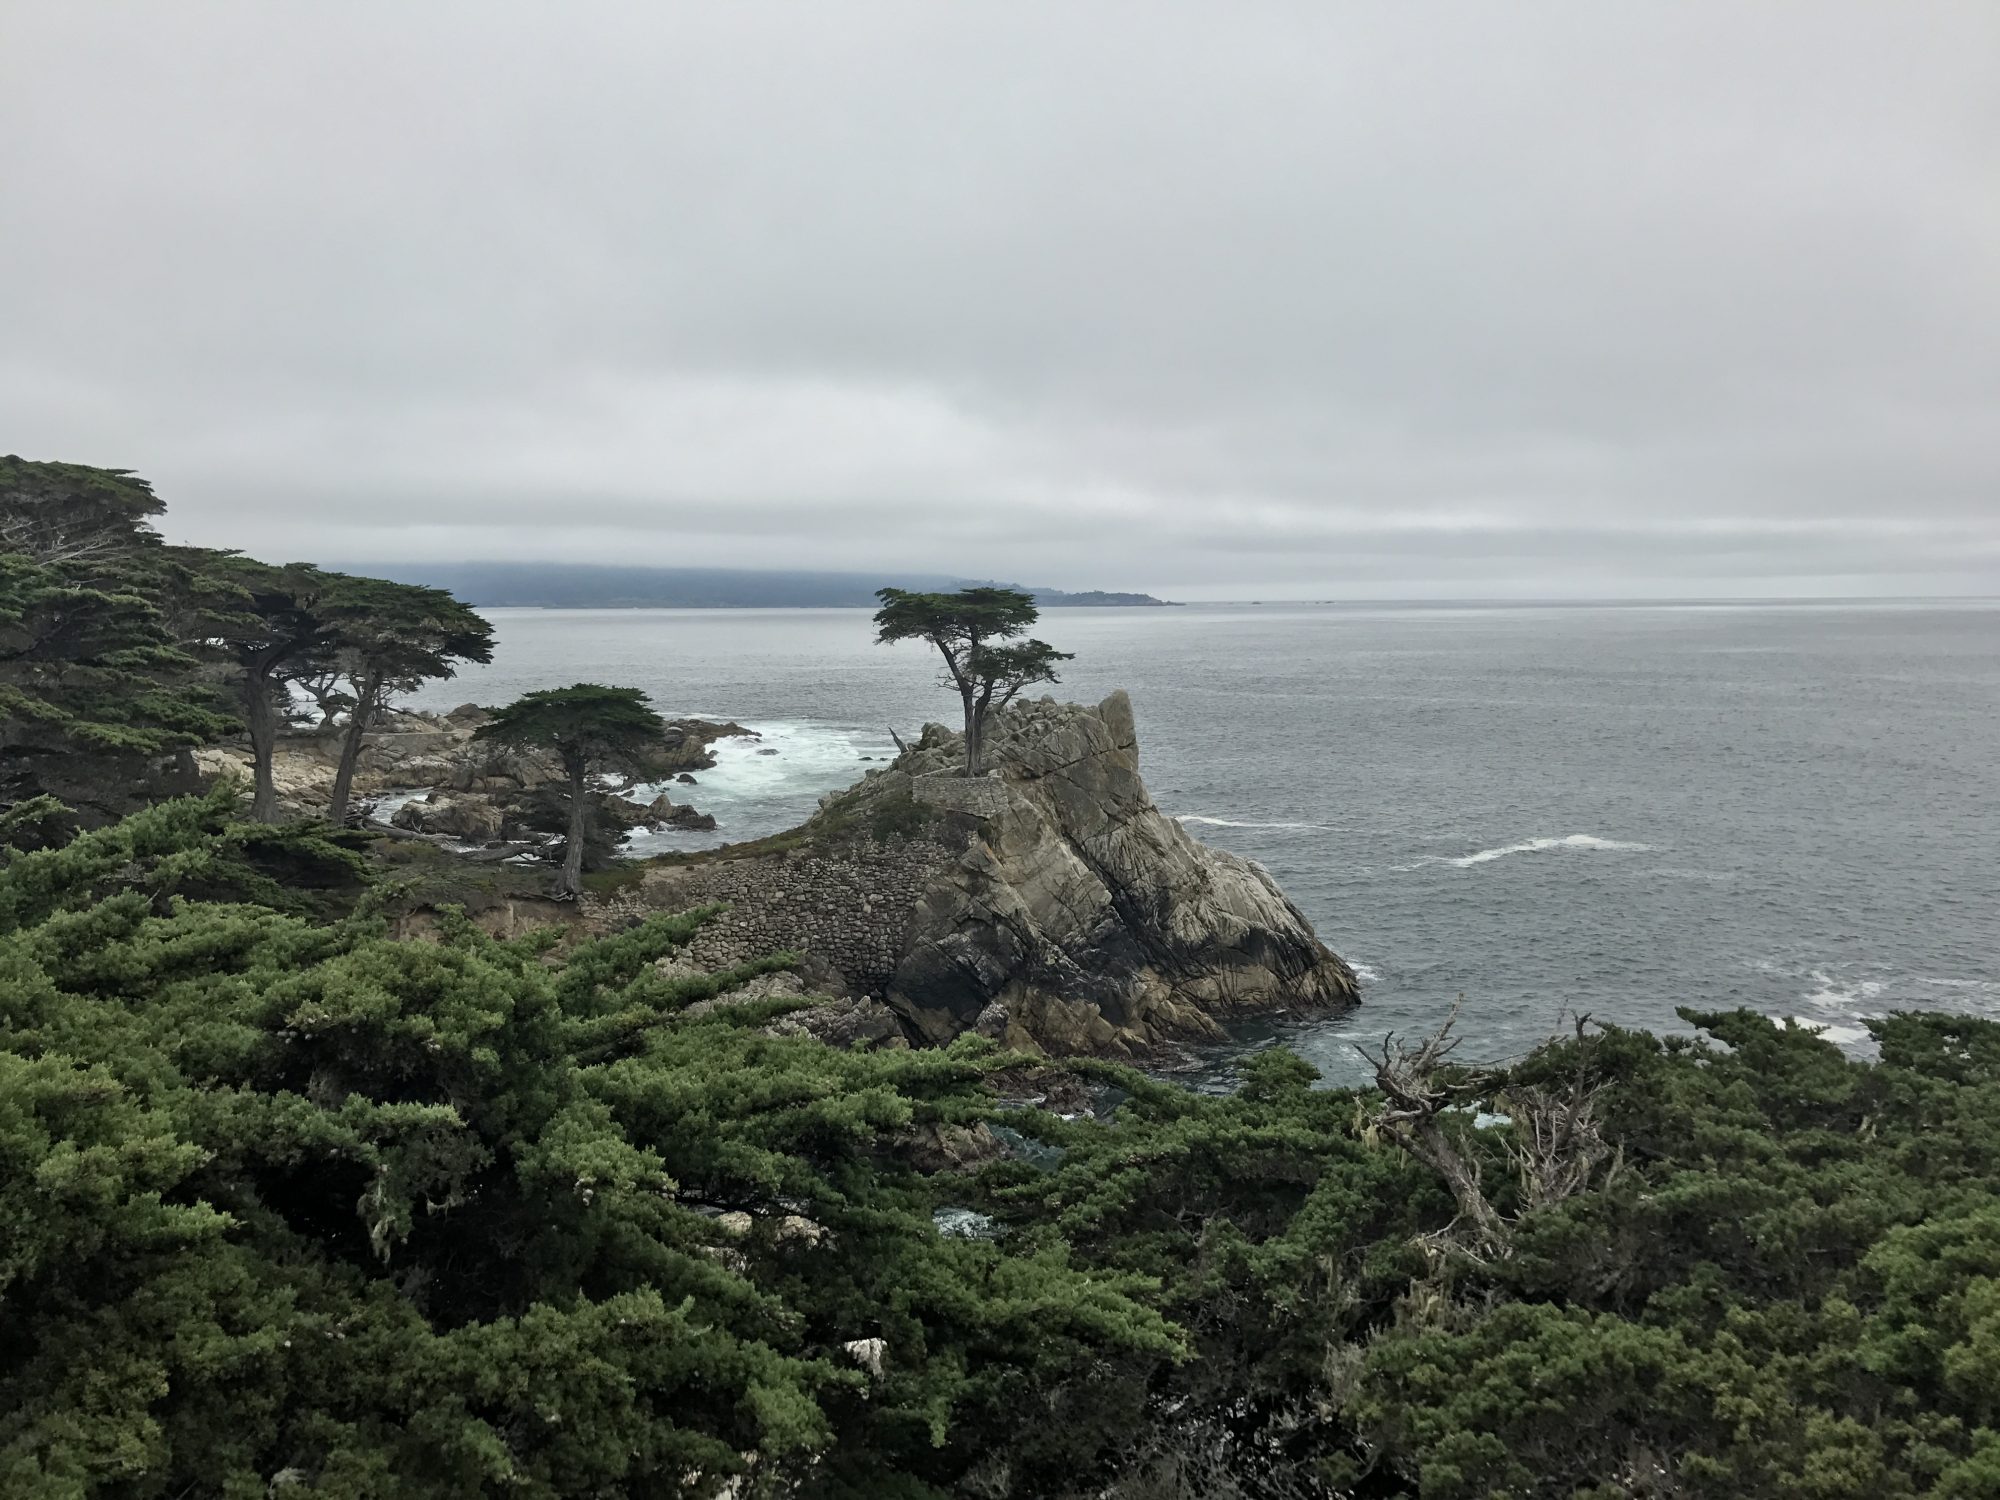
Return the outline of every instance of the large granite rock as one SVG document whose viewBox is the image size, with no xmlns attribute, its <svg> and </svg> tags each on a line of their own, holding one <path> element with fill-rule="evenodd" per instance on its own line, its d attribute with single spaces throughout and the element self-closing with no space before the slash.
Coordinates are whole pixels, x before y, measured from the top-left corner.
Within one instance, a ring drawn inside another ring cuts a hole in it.
<svg viewBox="0 0 2000 1500">
<path fill-rule="evenodd" d="M 504 831 L 501 807 L 487 799 L 465 796 L 449 796 L 433 791 L 427 798 L 412 800 L 398 809 L 390 820 L 394 827 L 470 842 L 482 842 L 499 839 Z"/>
<path fill-rule="evenodd" d="M 1348 1007 L 1359 998 L 1354 976 L 1260 867 L 1197 841 L 1155 807 L 1140 776 L 1131 701 L 1119 691 L 1094 708 L 1043 701 L 1017 705 L 988 725 L 989 776 L 971 781 L 959 774 L 960 736 L 936 726 L 868 786 L 878 798 L 903 794 L 968 832 L 961 854 L 941 865 L 915 903 L 887 1002 L 926 1038 L 941 1041 L 971 1028 L 1057 1053 L 1140 1054 L 1169 1042 L 1215 1039 L 1232 1016 Z"/>
</svg>

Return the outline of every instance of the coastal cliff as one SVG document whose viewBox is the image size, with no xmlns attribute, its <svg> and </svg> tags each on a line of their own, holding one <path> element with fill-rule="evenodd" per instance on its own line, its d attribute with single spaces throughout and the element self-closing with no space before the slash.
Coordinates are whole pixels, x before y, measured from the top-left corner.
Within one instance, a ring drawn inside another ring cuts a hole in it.
<svg viewBox="0 0 2000 1500">
<path fill-rule="evenodd" d="M 1355 1003 L 1355 977 L 1260 867 L 1199 842 L 1155 807 L 1139 774 L 1137 737 L 1130 701 L 1121 690 L 1093 708 L 1044 701 L 1017 706 L 988 731 L 995 775 L 970 781 L 956 774 L 960 737 L 935 731 L 896 764 L 918 803 L 977 824 L 961 857 L 942 868 L 916 905 L 902 960 L 890 982 L 889 1003 L 934 1040 L 971 1027 L 1064 1052 L 1141 1050 L 1164 1040 L 1214 1039 L 1231 1016 L 1296 1009 L 1323 1010 Z"/>
<path fill-rule="evenodd" d="M 825 801 L 818 815 L 775 849 L 650 869 L 641 888 L 646 907 L 726 900 L 732 910 L 696 943 L 698 961 L 725 962 L 780 946 L 808 953 L 821 981 L 885 1006 L 919 1039 L 939 1043 L 968 1030 L 1055 1054 L 1150 1055 L 1179 1043 L 1216 1040 L 1230 1018 L 1290 1011 L 1324 1012 L 1357 1002 L 1355 977 L 1260 867 L 1197 841 L 1155 807 L 1142 781 L 1131 701 L 1120 691 L 1093 707 L 1044 700 L 1015 705 L 988 725 L 989 776 L 964 778 L 960 735 L 934 724 L 893 763 Z"/>
<path fill-rule="evenodd" d="M 688 962 L 716 968 L 787 950 L 801 955 L 801 983 L 830 1002 L 809 1024 L 835 1037 L 941 1043 L 969 1030 L 1047 1054 L 1161 1058 L 1180 1045 L 1220 1039 L 1229 1020 L 1255 1015 L 1328 1012 L 1357 1002 L 1355 977 L 1260 867 L 1197 840 L 1155 806 L 1141 777 L 1132 703 L 1119 691 L 1094 706 L 1031 700 L 992 715 L 987 732 L 988 776 L 964 777 L 962 735 L 933 724 L 892 762 L 828 797 L 805 825 L 766 840 L 618 865 L 614 842 L 626 828 L 708 820 L 662 795 L 649 805 L 598 790 L 600 835 L 591 855 L 605 875 L 582 904 L 535 899 L 544 876 L 507 859 L 546 851 L 565 819 L 555 765 L 473 740 L 485 712 L 469 705 L 446 715 L 397 715 L 367 739 L 357 785 L 363 790 L 431 785 L 392 814 L 403 838 L 426 838 L 445 869 L 432 901 L 462 904 L 498 932 L 551 920 L 601 933 L 634 916 L 719 903 L 728 909 L 690 940 Z M 283 803 L 311 810 L 332 773 L 324 737 L 297 736 L 281 745 L 276 774 Z M 683 766 L 709 767 L 713 740 L 754 731 L 688 719 L 672 724 L 653 767 L 663 783 Z M 238 771 L 236 751 L 206 750 L 200 764 L 214 775 Z"/>
</svg>

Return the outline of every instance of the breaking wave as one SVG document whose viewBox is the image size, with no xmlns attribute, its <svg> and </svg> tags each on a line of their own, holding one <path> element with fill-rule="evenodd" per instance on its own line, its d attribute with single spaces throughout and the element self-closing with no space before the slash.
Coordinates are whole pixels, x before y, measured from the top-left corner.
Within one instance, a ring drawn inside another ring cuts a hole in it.
<svg viewBox="0 0 2000 1500">
<path fill-rule="evenodd" d="M 1545 837 L 1476 852 L 1466 856 L 1448 859 L 1444 862 L 1460 868 L 1467 868 L 1515 854 L 1564 849 L 1637 852 L 1649 851 L 1653 846 L 1642 843 L 1612 840 L 1585 834 L 1574 834 L 1561 837 Z"/>
<path fill-rule="evenodd" d="M 1802 996 L 1807 1002 L 1827 1006 L 1848 1006 L 1873 1003 L 1883 995 L 1887 987 L 1886 981 L 1837 979 L 1824 970 L 1814 969 L 1805 976 L 1819 988 Z"/>
<path fill-rule="evenodd" d="M 1182 814 L 1174 816 L 1176 822 L 1228 828 L 1307 831 L 1336 831 L 1332 826 L 1305 822 L 1271 821 L 1242 821 L 1203 815 Z"/>
</svg>

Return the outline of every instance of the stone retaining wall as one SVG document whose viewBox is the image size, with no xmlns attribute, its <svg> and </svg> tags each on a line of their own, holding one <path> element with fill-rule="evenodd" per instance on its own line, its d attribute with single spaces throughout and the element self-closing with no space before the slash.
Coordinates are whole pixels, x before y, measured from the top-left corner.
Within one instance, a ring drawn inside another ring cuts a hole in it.
<svg viewBox="0 0 2000 1500">
<path fill-rule="evenodd" d="M 726 902 L 732 908 L 704 929 L 688 947 L 685 956 L 699 967 L 712 968 L 781 950 L 795 951 L 833 966 L 855 992 L 881 998 L 905 948 L 915 902 L 956 851 L 926 838 L 898 838 L 879 843 L 861 839 L 836 851 L 795 850 L 783 854 L 656 869 L 646 873 L 642 899 L 649 909 L 682 909 L 711 902 Z"/>
</svg>

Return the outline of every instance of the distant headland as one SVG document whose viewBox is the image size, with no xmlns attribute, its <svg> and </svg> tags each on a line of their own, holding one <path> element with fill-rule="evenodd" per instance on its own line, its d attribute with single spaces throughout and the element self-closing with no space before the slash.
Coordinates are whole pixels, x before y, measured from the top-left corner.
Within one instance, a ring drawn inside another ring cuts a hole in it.
<svg viewBox="0 0 2000 1500">
<path fill-rule="evenodd" d="M 875 608 L 875 591 L 884 586 L 937 592 L 990 581 L 942 575 L 751 569 L 653 567 L 495 562 L 435 563 L 371 563 L 355 566 L 358 572 L 447 590 L 474 607 L 615 608 Z M 1007 584 L 1032 594 L 1040 607 L 1167 607 L 1172 603 L 1142 592 L 1066 591 L 1049 587 Z"/>
</svg>

